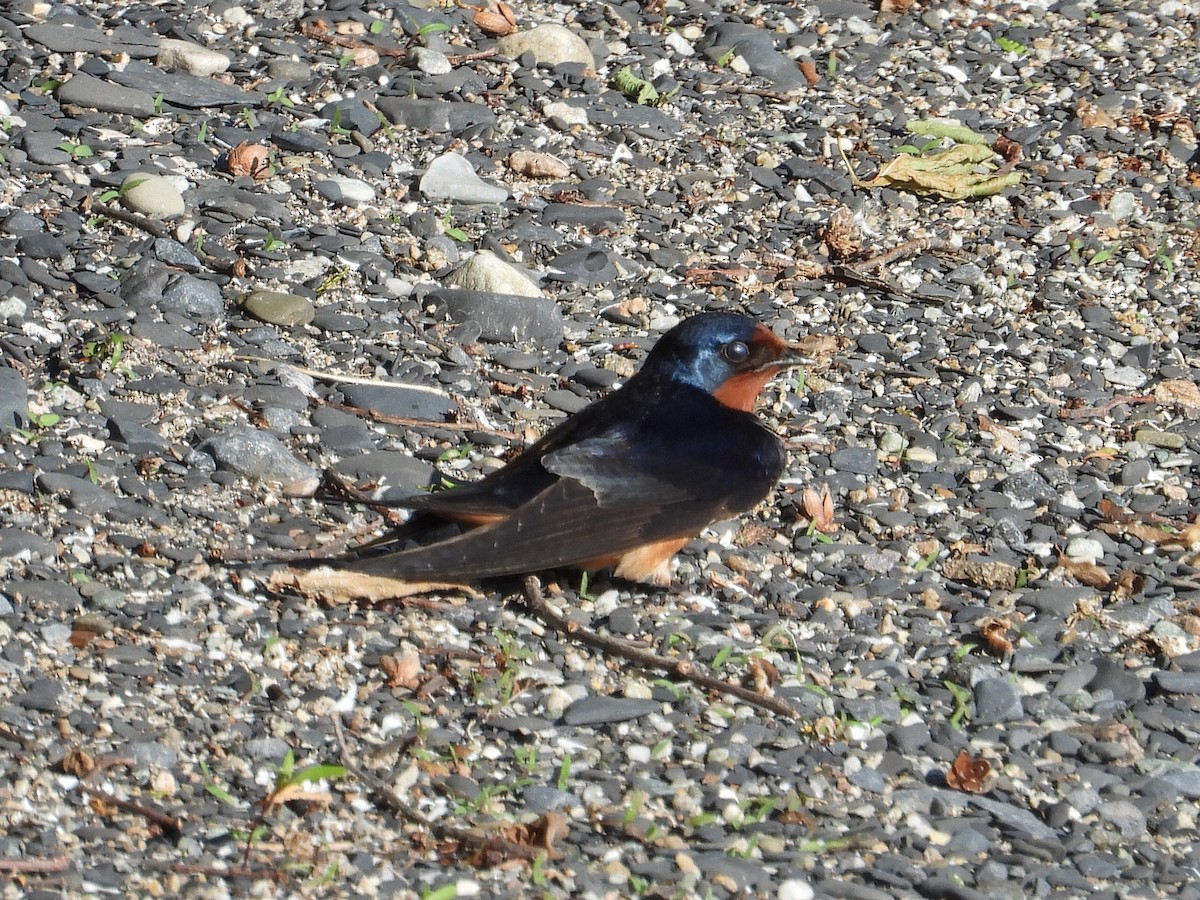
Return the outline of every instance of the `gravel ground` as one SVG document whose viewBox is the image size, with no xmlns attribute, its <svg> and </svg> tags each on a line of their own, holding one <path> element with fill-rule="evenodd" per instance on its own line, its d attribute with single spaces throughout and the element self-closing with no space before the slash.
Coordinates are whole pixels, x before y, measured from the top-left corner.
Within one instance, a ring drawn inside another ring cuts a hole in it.
<svg viewBox="0 0 1200 900">
<path fill-rule="evenodd" d="M 1061 897 L 1200 897 L 1200 624 L 1197 346 L 1200 71 L 1197 2 L 927 3 L 525 3 L 506 9 L 382 0 L 11 5 L 0 17 L 2 201 L 0 235 L 0 893 L 4 897 L 100 896 Z M 768 504 L 691 542 L 668 592 L 564 572 L 544 577 L 548 599 L 580 624 L 786 701 L 792 717 L 640 667 L 544 627 L 510 584 L 392 604 L 345 603 L 273 589 L 267 557 L 380 532 L 377 513 L 317 492 L 325 470 L 399 496 L 450 472 L 471 478 L 629 375 L 659 333 L 698 309 L 746 310 L 810 347 L 821 363 L 768 391 L 763 413 L 790 445 L 789 473 Z"/>
</svg>

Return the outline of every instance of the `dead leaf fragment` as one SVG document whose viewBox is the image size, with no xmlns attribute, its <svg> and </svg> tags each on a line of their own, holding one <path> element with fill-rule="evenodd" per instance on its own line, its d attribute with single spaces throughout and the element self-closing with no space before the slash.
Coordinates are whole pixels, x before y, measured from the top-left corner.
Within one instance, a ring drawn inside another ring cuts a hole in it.
<svg viewBox="0 0 1200 900">
<path fill-rule="evenodd" d="M 1185 379 L 1170 379 L 1158 383 L 1154 389 L 1154 399 L 1159 404 L 1179 406 L 1189 418 L 1194 418 L 1200 416 L 1200 387 L 1195 382 Z"/>
<path fill-rule="evenodd" d="M 294 782 L 285 785 L 271 793 L 262 800 L 264 813 L 269 813 L 274 807 L 297 801 L 320 806 L 328 806 L 332 801 L 332 795 L 327 791 L 311 789 L 302 782 Z"/>
<path fill-rule="evenodd" d="M 1126 569 L 1118 575 L 1112 588 L 1111 598 L 1114 602 L 1126 599 L 1141 593 L 1144 588 L 1144 577 L 1132 570 Z"/>
<path fill-rule="evenodd" d="M 991 789 L 997 777 L 988 761 L 980 757 L 974 757 L 965 749 L 959 752 L 952 765 L 945 775 L 947 787 L 969 793 L 983 793 Z"/>
<path fill-rule="evenodd" d="M 1103 127 L 1110 128 L 1115 128 L 1117 124 L 1113 117 L 1106 111 L 1100 107 L 1084 99 L 1080 99 L 1076 106 L 1076 117 L 1083 128 Z"/>
<path fill-rule="evenodd" d="M 566 163 L 549 154 L 531 151 L 519 150 L 510 155 L 508 162 L 509 166 L 516 173 L 530 178 L 547 179 L 564 179 L 570 174 L 570 168 Z"/>
<path fill-rule="evenodd" d="M 1013 651 L 1013 643 L 1007 638 L 1007 633 L 1012 624 L 1009 620 L 992 617 L 987 617 L 979 623 L 979 632 L 984 647 L 989 654 L 1001 658 L 1009 656 Z"/>
<path fill-rule="evenodd" d="M 59 764 L 62 772 L 82 779 L 92 773 L 96 767 L 95 760 L 87 752 L 75 747 L 67 752 Z"/>
<path fill-rule="evenodd" d="M 827 534 L 835 533 L 839 530 L 840 526 L 834 519 L 833 501 L 828 484 L 824 484 L 819 492 L 807 487 L 802 494 L 802 506 L 805 514 L 815 528 L 822 533 Z"/>
<path fill-rule="evenodd" d="M 1111 583 L 1111 576 L 1101 567 L 1092 563 L 1072 560 L 1061 553 L 1058 559 L 1058 566 L 1066 571 L 1074 578 L 1082 584 L 1099 589 L 1106 589 Z"/>
<path fill-rule="evenodd" d="M 291 591 L 332 605 L 348 603 L 354 601 L 381 602 L 441 591 L 464 592 L 472 596 L 481 596 L 469 586 L 447 583 L 425 582 L 410 582 L 321 566 L 311 570 L 286 569 L 273 573 L 268 581 L 272 590 Z"/>
<path fill-rule="evenodd" d="M 827 247 L 831 258 L 837 260 L 844 260 L 852 257 L 861 252 L 863 244 L 861 231 L 856 223 L 853 211 L 844 206 L 839 206 L 832 214 L 822 236 L 823 241 Z"/>
<path fill-rule="evenodd" d="M 1016 172 L 997 172 L 995 162 L 996 152 L 989 146 L 978 144 L 956 144 L 944 150 L 920 156 L 904 154 L 895 158 L 883 166 L 875 177 L 869 181 L 858 181 L 859 187 L 889 187 L 922 195 L 936 195 L 947 199 L 960 200 L 992 195 L 1020 182 L 1022 176 Z"/>
<path fill-rule="evenodd" d="M 228 151 L 226 158 L 226 168 L 229 173 L 235 176 L 250 176 L 257 180 L 261 180 L 267 177 L 270 171 L 269 160 L 269 151 L 265 146 L 247 141 L 242 141 Z"/>
<path fill-rule="evenodd" d="M 388 677 L 388 686 L 412 689 L 419 685 L 422 668 L 419 654 L 415 652 L 386 655 L 380 658 L 380 667 Z"/>
<path fill-rule="evenodd" d="M 492 37 L 500 37 L 514 33 L 517 29 L 515 15 L 509 6 L 501 0 L 492 0 L 485 9 L 481 9 L 474 14 L 473 21 L 484 33 Z"/>
<path fill-rule="evenodd" d="M 978 561 L 962 559 L 946 560 L 941 569 L 944 576 L 956 581 L 961 581 L 990 589 L 1012 589 L 1016 587 L 1019 571 L 1014 565 L 998 561 Z"/>
</svg>

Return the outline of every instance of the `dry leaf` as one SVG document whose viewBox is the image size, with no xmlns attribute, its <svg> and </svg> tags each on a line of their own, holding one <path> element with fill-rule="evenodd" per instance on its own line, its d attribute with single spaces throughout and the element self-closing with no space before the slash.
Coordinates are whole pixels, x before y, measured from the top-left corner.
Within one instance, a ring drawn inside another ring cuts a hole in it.
<svg viewBox="0 0 1200 900">
<path fill-rule="evenodd" d="M 984 416 L 979 416 L 980 431 L 992 434 L 994 447 L 999 451 L 1015 455 L 1020 449 L 1020 439 L 1014 431 L 998 425 Z"/>
<path fill-rule="evenodd" d="M 809 59 L 800 61 L 800 69 L 808 85 L 813 86 L 820 82 L 821 77 L 814 62 Z"/>
<path fill-rule="evenodd" d="M 1173 379 L 1162 381 L 1155 386 L 1154 391 L 1155 402 L 1162 404 L 1175 405 L 1183 408 L 1187 415 L 1193 418 L 1200 415 L 1200 386 L 1188 379 Z"/>
<path fill-rule="evenodd" d="M 420 683 L 422 668 L 419 654 L 415 652 L 387 655 L 380 658 L 380 667 L 388 677 L 388 686 L 393 688 L 400 687 L 410 689 L 416 688 Z"/>
<path fill-rule="evenodd" d="M 824 484 L 819 492 L 810 488 L 804 490 L 802 496 L 802 506 L 806 516 L 817 530 L 826 534 L 836 533 L 840 527 L 834 520 L 834 513 L 832 497 L 828 485 Z"/>
<path fill-rule="evenodd" d="M 517 30 L 515 15 L 509 6 L 501 0 L 490 0 L 488 8 L 477 11 L 473 18 L 475 24 L 486 34 L 492 37 L 500 37 L 511 34 Z"/>
<path fill-rule="evenodd" d="M 984 647 L 991 655 L 1002 658 L 1009 656 L 1014 651 L 1013 643 L 1007 638 L 1007 633 L 1012 624 L 1009 620 L 992 617 L 988 617 L 979 622 L 979 632 Z"/>
<path fill-rule="evenodd" d="M 822 240 L 828 248 L 830 257 L 836 260 L 844 260 L 861 252 L 863 245 L 861 233 L 852 210 L 844 206 L 839 206 L 832 214 L 822 236 Z"/>
<path fill-rule="evenodd" d="M 380 55 L 378 51 L 370 47 L 358 47 L 349 51 L 350 56 L 355 66 L 362 68 L 366 68 L 376 65 L 380 62 Z"/>
<path fill-rule="evenodd" d="M 1083 128 L 1103 127 L 1110 128 L 1115 128 L 1117 123 L 1108 112 L 1084 99 L 1080 99 L 1076 106 L 1076 116 Z"/>
<path fill-rule="evenodd" d="M 61 772 L 83 779 L 95 770 L 96 764 L 93 758 L 86 752 L 76 747 L 67 752 L 60 763 Z"/>
<path fill-rule="evenodd" d="M 948 199 L 959 200 L 990 195 L 1021 182 L 1021 174 L 1015 172 L 997 173 L 994 161 L 996 154 L 991 147 L 979 144 L 956 144 L 942 151 L 921 156 L 903 155 L 897 157 L 882 167 L 874 179 L 857 183 L 862 187 L 888 187 L 924 195 L 937 195 Z"/>
<path fill-rule="evenodd" d="M 258 180 L 265 178 L 270 173 L 269 160 L 269 151 L 265 146 L 247 141 L 242 141 L 228 151 L 226 158 L 226 171 L 235 176 L 250 176 Z"/>
<path fill-rule="evenodd" d="M 951 559 L 942 564 L 942 572 L 945 577 L 953 580 L 965 582 L 989 589 L 1012 589 L 1016 587 L 1019 571 L 1016 566 L 998 561 L 977 561 L 961 559 Z"/>
<path fill-rule="evenodd" d="M 470 862 L 479 867 L 489 867 L 498 866 L 516 860 L 532 861 L 544 852 L 549 860 L 561 859 L 563 855 L 553 844 L 568 833 L 568 822 L 565 814 L 551 810 L 535 821 L 524 825 L 516 824 L 503 828 L 493 840 L 488 840 L 473 856 Z"/>
<path fill-rule="evenodd" d="M 1105 589 L 1111 584 L 1111 578 L 1107 571 L 1096 564 L 1072 560 L 1060 553 L 1058 559 L 1058 566 L 1066 571 L 1074 578 L 1082 584 L 1099 589 Z"/>
<path fill-rule="evenodd" d="M 1144 577 L 1132 570 L 1125 569 L 1119 574 L 1112 588 L 1111 597 L 1113 601 L 1124 600 L 1141 593 L 1144 588 Z"/>
<path fill-rule="evenodd" d="M 509 167 L 516 173 L 530 178 L 549 179 L 564 179 L 570 174 L 570 168 L 566 163 L 549 154 L 531 151 L 520 150 L 512 153 L 508 160 Z"/>
<path fill-rule="evenodd" d="M 322 566 L 311 570 L 286 569 L 273 573 L 268 582 L 272 591 L 291 591 L 331 604 L 342 604 L 354 601 L 380 602 L 440 591 L 464 592 L 475 597 L 482 596 L 469 586 L 450 583 L 426 582 L 410 582 Z"/>
<path fill-rule="evenodd" d="M 336 24 L 335 29 L 336 33 L 342 35 L 366 35 L 367 29 L 363 23 L 352 20 L 344 20 Z"/>
<path fill-rule="evenodd" d="M 1144 522 L 1130 521 L 1132 522 L 1101 522 L 1099 528 L 1109 534 L 1120 535 L 1127 535 L 1157 545 L 1176 544 L 1180 542 L 1180 535 L 1175 533 Z"/>
<path fill-rule="evenodd" d="M 951 767 L 945 774 L 947 787 L 969 793 L 983 793 L 990 789 L 996 779 L 991 766 L 986 760 L 980 757 L 974 757 L 965 749 L 959 752 Z"/>
<path fill-rule="evenodd" d="M 755 691 L 760 694 L 767 694 L 773 686 L 780 681 L 780 674 L 777 668 L 770 662 L 760 657 L 755 656 L 750 658 L 748 665 L 754 684 Z"/>
<path fill-rule="evenodd" d="M 274 807 L 296 801 L 305 802 L 322 806 L 328 806 L 332 801 L 332 795 L 327 791 L 311 789 L 302 782 L 294 782 L 285 785 L 265 797 L 262 802 L 264 813 L 269 813 Z"/>
</svg>

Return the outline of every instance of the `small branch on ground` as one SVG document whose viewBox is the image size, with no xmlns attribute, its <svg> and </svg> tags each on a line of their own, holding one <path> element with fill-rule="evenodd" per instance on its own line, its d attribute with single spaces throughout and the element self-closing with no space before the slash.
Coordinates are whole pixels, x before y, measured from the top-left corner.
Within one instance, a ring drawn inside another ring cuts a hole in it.
<svg viewBox="0 0 1200 900">
<path fill-rule="evenodd" d="M 1094 406 L 1087 406 L 1075 408 L 1064 408 L 1059 410 L 1059 417 L 1063 419 L 1075 419 L 1105 416 L 1118 406 L 1129 404 L 1151 404 L 1156 402 L 1156 397 L 1152 394 L 1147 395 L 1117 395 L 1104 403 Z"/>
<path fill-rule="evenodd" d="M 15 859 L 0 858 L 0 872 L 19 874 L 42 874 L 62 872 L 68 869 L 71 864 L 71 858 L 65 854 L 54 857 L 39 857 Z"/>
<path fill-rule="evenodd" d="M 688 681 L 704 689 L 732 695 L 749 704 L 784 717 L 795 719 L 796 710 L 783 701 L 698 671 L 692 662 L 664 657 L 634 646 L 625 641 L 603 636 L 565 618 L 546 601 L 537 576 L 528 576 L 524 582 L 524 596 L 531 611 L 547 625 L 564 636 L 645 668 L 664 671 L 669 675 Z"/>
</svg>

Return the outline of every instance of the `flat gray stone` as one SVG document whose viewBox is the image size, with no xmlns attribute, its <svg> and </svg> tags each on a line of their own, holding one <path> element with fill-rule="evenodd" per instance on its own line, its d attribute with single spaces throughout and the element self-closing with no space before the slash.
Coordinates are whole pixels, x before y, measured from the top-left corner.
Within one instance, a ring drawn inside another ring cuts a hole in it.
<svg viewBox="0 0 1200 900">
<path fill-rule="evenodd" d="M 28 412 L 28 388 L 24 379 L 16 370 L 5 366 L 0 368 L 0 429 L 19 426 Z"/>
<path fill-rule="evenodd" d="M 468 204 L 502 203 L 509 197 L 507 188 L 488 183 L 478 176 L 468 160 L 457 153 L 449 152 L 435 159 L 420 180 L 419 189 L 426 198 L 450 200 Z"/>
<path fill-rule="evenodd" d="M 458 133 L 472 128 L 495 126 L 497 119 L 495 113 L 482 104 L 453 102 L 402 97 L 382 97 L 377 102 L 377 107 L 393 124 L 406 126 L 415 130 L 437 133 Z"/>
<path fill-rule="evenodd" d="M 564 332 L 564 318 L 556 303 L 542 296 L 532 297 L 446 288 L 433 291 L 426 298 L 444 307 L 452 320 L 461 323 L 472 321 L 481 326 L 481 337 L 484 341 L 530 343 L 540 346 L 555 346 L 562 340 Z"/>
<path fill-rule="evenodd" d="M 152 58 L 158 54 L 159 46 L 158 36 L 130 26 L 118 26 L 107 33 L 96 28 L 83 27 L 58 21 L 32 24 L 24 30 L 25 36 L 51 50 L 60 53 L 126 54 L 133 58 Z"/>
<path fill-rule="evenodd" d="M 315 469 L 297 459 L 283 443 L 273 435 L 250 426 L 239 426 L 212 437 L 198 445 L 197 450 L 211 456 L 219 467 L 256 480 L 280 484 L 286 496 L 311 496 L 320 484 L 320 475 Z"/>
<path fill-rule="evenodd" d="M 129 89 L 145 92 L 152 99 L 160 94 L 166 103 L 189 108 L 216 107 L 239 105 L 256 106 L 262 98 L 261 94 L 249 91 L 209 78 L 202 78 L 182 72 L 166 72 L 142 61 L 133 60 L 122 70 L 114 70 L 111 75 L 113 80 Z"/>
<path fill-rule="evenodd" d="M 663 705 L 657 701 L 596 695 L 585 697 L 572 703 L 564 712 L 563 719 L 567 725 L 577 726 L 607 724 L 630 721 L 660 710 Z"/>
<path fill-rule="evenodd" d="M 155 101 L 153 95 L 142 90 L 116 85 L 84 73 L 78 73 L 58 88 L 57 96 L 60 103 L 90 108 L 105 112 L 120 113 L 138 117 L 148 117 L 155 114 Z"/>
</svg>

